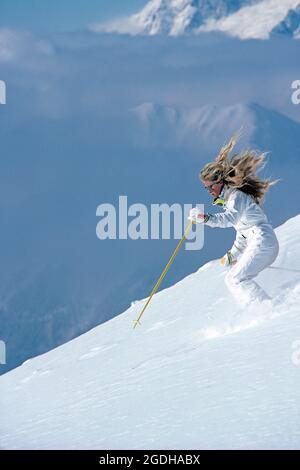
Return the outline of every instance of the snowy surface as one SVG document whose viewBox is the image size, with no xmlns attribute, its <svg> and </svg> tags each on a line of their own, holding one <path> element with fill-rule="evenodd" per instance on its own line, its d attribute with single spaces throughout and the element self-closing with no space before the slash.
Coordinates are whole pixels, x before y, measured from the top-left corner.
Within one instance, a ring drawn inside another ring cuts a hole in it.
<svg viewBox="0 0 300 470">
<path fill-rule="evenodd" d="M 280 253 L 273 267 L 260 274 L 258 280 L 273 298 L 272 302 L 242 311 L 235 305 L 224 285 L 224 270 L 215 259 L 175 285 L 156 294 L 143 317 L 141 326 L 133 331 L 132 323 L 139 313 L 145 300 L 135 302 L 127 311 L 84 335 L 46 354 L 29 361 L 0 378 L 1 415 L 0 434 L 0 448 L 5 449 L 174 449 L 178 448 L 203 449 L 300 449 L 300 409 L 299 400 L 300 378 L 300 262 L 300 214 L 276 229 L 280 244 Z"/>
</svg>

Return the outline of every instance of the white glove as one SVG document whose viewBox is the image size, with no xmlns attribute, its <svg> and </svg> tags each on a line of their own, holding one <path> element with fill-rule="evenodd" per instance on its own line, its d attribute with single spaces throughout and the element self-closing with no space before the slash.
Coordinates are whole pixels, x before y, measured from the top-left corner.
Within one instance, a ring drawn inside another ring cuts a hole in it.
<svg viewBox="0 0 300 470">
<path fill-rule="evenodd" d="M 200 223 L 204 221 L 205 216 L 196 206 L 194 209 L 193 207 L 190 211 L 188 219 L 189 220 L 195 223 Z"/>
</svg>

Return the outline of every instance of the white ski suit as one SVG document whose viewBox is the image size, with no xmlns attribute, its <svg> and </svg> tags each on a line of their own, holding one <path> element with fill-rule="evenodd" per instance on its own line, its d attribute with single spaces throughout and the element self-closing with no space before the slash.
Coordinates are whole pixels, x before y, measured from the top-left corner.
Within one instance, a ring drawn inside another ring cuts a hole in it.
<svg viewBox="0 0 300 470">
<path fill-rule="evenodd" d="M 234 258 L 239 261 L 232 266 L 225 278 L 226 285 L 236 300 L 240 305 L 244 306 L 255 300 L 261 301 L 270 298 L 262 288 L 253 280 L 260 272 L 273 263 L 277 256 L 279 251 L 279 245 L 276 235 L 265 214 L 262 209 L 251 196 L 237 189 L 225 185 L 223 191 L 224 206 L 225 212 L 212 215 L 208 214 L 209 218 L 205 224 L 212 227 L 234 227 L 237 232 L 236 238 L 230 251 Z"/>
</svg>

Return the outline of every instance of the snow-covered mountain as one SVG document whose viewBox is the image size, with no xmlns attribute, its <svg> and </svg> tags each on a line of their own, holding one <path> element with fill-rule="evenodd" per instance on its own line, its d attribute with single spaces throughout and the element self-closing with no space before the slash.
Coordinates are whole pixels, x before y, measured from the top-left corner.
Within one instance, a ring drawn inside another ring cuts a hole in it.
<svg viewBox="0 0 300 470">
<path fill-rule="evenodd" d="M 1 416 L 0 449 L 300 449 L 300 441 L 300 320 L 299 313 L 300 291 L 300 214 L 276 229 L 280 244 L 280 253 L 274 265 L 260 274 L 257 281 L 274 297 L 272 301 L 241 310 L 234 303 L 224 284 L 224 269 L 217 260 L 211 261 L 175 285 L 156 294 L 142 318 L 141 326 L 133 330 L 132 325 L 146 300 L 137 301 L 122 314 L 78 338 L 46 354 L 33 359 L 0 378 L 0 394 Z"/>
<path fill-rule="evenodd" d="M 148 102 L 135 107 L 132 111 L 137 121 L 136 139 L 154 147 L 162 146 L 166 148 L 183 148 L 204 149 L 210 152 L 218 146 L 218 142 L 225 142 L 228 135 L 232 135 L 239 128 L 243 137 L 243 146 L 247 145 L 267 149 L 272 153 L 272 169 L 278 169 L 283 177 L 285 170 L 289 172 L 291 163 L 296 166 L 299 162 L 300 124 L 281 113 L 254 102 L 238 103 L 226 106 L 214 104 L 197 107 L 166 106 L 161 104 Z"/>
<path fill-rule="evenodd" d="M 260 0 L 150 0 L 144 8 L 138 13 L 126 18 L 104 24 L 97 24 L 92 27 L 95 31 L 114 31 L 123 33 L 156 35 L 157 34 L 168 34 L 174 36 L 197 30 L 208 18 L 213 18 L 217 19 L 223 17 L 236 11 L 243 6 L 256 3 Z"/>
<path fill-rule="evenodd" d="M 299 0 L 233 0 L 229 1 L 223 0 L 150 0 L 140 12 L 125 18 L 114 20 L 109 22 L 91 25 L 91 29 L 98 32 L 115 32 L 119 33 L 153 35 L 161 34 L 173 36 L 177 36 L 187 33 L 194 33 L 214 31 L 221 31 L 227 34 L 244 39 L 252 38 L 265 39 L 278 30 L 282 33 L 298 38 L 299 34 Z"/>
<path fill-rule="evenodd" d="M 299 0 L 263 0 L 256 5 L 246 6 L 235 13 L 224 18 L 218 19 L 210 19 L 198 30 L 203 32 L 220 31 L 235 37 L 243 39 L 268 39 L 273 32 L 286 18 L 291 16 L 294 9 L 298 8 Z M 297 33 L 293 37 L 298 38 Z"/>
</svg>

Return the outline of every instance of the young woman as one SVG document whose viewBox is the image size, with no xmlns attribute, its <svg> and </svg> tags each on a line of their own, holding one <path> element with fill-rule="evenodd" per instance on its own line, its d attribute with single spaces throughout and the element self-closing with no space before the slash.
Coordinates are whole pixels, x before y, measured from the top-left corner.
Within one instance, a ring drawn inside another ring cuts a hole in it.
<svg viewBox="0 0 300 470">
<path fill-rule="evenodd" d="M 228 156 L 237 142 L 234 136 L 226 146 L 222 148 L 215 161 L 207 164 L 201 171 L 199 176 L 205 187 L 214 199 L 214 204 L 222 205 L 226 212 L 215 214 L 202 214 L 197 207 L 191 210 L 189 219 L 195 222 L 202 222 L 211 227 L 234 227 L 237 233 L 235 241 L 232 247 L 221 260 L 222 264 L 231 267 L 225 278 L 226 284 L 238 303 L 244 306 L 255 300 L 262 301 L 270 298 L 266 293 L 254 280 L 259 273 L 274 262 L 279 252 L 279 244 L 274 231 L 261 207 L 262 201 L 269 187 L 278 181 L 260 180 L 256 174 L 257 168 L 264 162 L 265 154 L 258 154 L 254 151 L 247 151 L 240 154 L 235 154 L 229 161 Z"/>
</svg>

